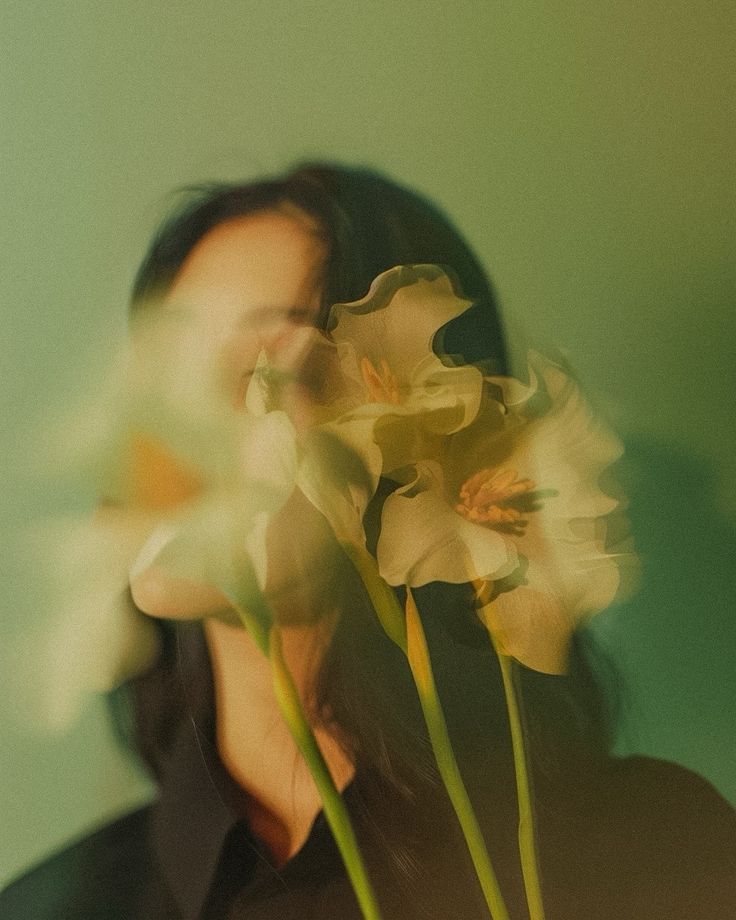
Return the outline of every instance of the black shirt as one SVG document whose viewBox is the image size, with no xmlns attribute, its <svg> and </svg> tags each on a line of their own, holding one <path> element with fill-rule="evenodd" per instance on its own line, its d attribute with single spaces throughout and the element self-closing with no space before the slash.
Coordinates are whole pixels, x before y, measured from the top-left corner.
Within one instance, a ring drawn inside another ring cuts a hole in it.
<svg viewBox="0 0 736 920">
<path fill-rule="evenodd" d="M 304 848 L 283 868 L 275 868 L 239 813 L 239 791 L 216 755 L 211 739 L 186 722 L 181 728 L 158 801 L 99 830 L 23 876 L 0 895 L 1 920 L 344 920 L 358 920 L 360 914 L 323 815 L 318 815 Z M 736 815 L 705 781 L 680 767 L 643 757 L 613 761 L 608 769 L 583 783 L 571 779 L 570 790 L 538 801 L 540 857 L 548 920 L 730 920 L 736 917 Z M 369 809 L 377 786 L 360 769 L 345 793 L 386 920 L 470 920 L 487 917 L 462 839 L 440 797 L 410 813 L 396 815 L 400 836 L 409 841 L 404 872 L 398 874 Z M 492 788 L 506 788 L 492 770 L 481 777 L 472 768 L 466 771 L 512 918 L 527 919 L 515 842 L 515 803 L 510 795 L 496 795 Z"/>
<path fill-rule="evenodd" d="M 195 629 L 190 645 L 182 645 L 188 701 L 161 767 L 158 801 L 95 832 L 27 873 L 0 894 L 0 920 L 334 920 L 362 920 L 324 815 L 318 814 L 304 847 L 283 867 L 275 867 L 245 821 L 245 795 L 226 770 L 216 751 L 212 684 L 203 637 Z M 547 920 L 734 920 L 736 916 L 736 814 L 705 780 L 679 766 L 635 756 L 584 769 L 573 767 L 551 783 L 537 776 L 535 805 L 542 881 Z M 376 775 L 359 764 L 344 796 L 385 920 L 488 920 L 488 914 L 460 831 L 443 790 L 427 788 L 412 802 L 391 793 Z M 517 848 L 517 810 L 512 763 L 500 744 L 498 751 L 463 752 L 460 762 L 512 920 L 528 920 Z"/>
</svg>

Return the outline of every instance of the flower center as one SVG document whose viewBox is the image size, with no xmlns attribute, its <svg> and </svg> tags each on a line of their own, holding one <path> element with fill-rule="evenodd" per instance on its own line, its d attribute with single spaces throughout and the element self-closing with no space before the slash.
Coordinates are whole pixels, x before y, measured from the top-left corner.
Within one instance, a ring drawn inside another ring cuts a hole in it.
<svg viewBox="0 0 736 920">
<path fill-rule="evenodd" d="M 397 405 L 401 402 L 398 380 L 390 368 L 386 360 L 382 358 L 378 369 L 367 357 L 362 357 L 360 365 L 361 373 L 371 401 L 379 403 L 386 403 Z"/>
<path fill-rule="evenodd" d="M 522 529 L 526 523 L 522 518 L 522 510 L 513 504 L 536 488 L 536 484 L 528 479 L 519 479 L 517 472 L 512 469 L 499 467 L 479 471 L 465 481 L 460 490 L 459 497 L 461 501 L 455 507 L 456 512 L 469 521 L 493 526 L 509 525 L 514 529 Z"/>
<path fill-rule="evenodd" d="M 153 509 L 168 510 L 190 500 L 200 494 L 203 488 L 203 483 L 195 471 L 187 466 L 161 442 L 143 432 L 133 432 L 129 449 L 130 450 L 126 500 L 131 504 Z"/>
</svg>

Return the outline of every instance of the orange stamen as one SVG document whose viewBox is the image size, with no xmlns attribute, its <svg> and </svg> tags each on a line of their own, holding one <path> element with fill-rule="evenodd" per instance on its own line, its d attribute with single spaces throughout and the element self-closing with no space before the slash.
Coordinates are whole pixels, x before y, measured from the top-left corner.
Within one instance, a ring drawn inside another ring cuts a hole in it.
<svg viewBox="0 0 736 920">
<path fill-rule="evenodd" d="M 533 491 L 537 485 L 530 479 L 519 479 L 516 471 L 508 468 L 481 469 L 464 482 L 459 493 L 460 503 L 455 506 L 456 512 L 469 521 L 495 526 L 508 524 L 519 527 L 524 525 L 521 511 L 512 505 L 516 499 Z"/>
<path fill-rule="evenodd" d="M 381 359 L 379 369 L 368 358 L 364 356 L 361 360 L 360 365 L 361 373 L 371 401 L 379 403 L 387 403 L 397 405 L 401 402 L 398 380 L 391 370 L 385 358 Z"/>
</svg>

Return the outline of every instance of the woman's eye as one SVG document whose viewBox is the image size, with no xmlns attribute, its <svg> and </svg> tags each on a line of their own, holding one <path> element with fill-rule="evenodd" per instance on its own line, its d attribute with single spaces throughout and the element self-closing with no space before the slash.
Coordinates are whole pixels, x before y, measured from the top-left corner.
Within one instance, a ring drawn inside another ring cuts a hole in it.
<svg viewBox="0 0 736 920">
<path fill-rule="evenodd" d="M 287 318 L 290 323 L 301 325 L 311 324 L 314 319 L 314 310 L 304 307 L 296 307 L 289 310 Z"/>
<path fill-rule="evenodd" d="M 307 307 L 293 306 L 295 307 L 276 308 L 270 307 L 258 308 L 250 310 L 241 317 L 239 324 L 240 328 L 255 331 L 268 331 L 275 328 L 309 324 L 313 319 L 315 311 Z"/>
</svg>

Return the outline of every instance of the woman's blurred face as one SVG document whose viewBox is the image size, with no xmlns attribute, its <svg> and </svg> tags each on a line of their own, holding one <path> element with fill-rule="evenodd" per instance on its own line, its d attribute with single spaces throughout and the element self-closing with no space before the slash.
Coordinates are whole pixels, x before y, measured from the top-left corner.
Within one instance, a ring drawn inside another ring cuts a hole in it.
<svg viewBox="0 0 736 920">
<path fill-rule="evenodd" d="M 320 307 L 323 271 L 326 253 L 315 223 L 294 207 L 280 211 L 266 211 L 224 222 L 207 233 L 195 246 L 182 266 L 165 298 L 165 303 L 186 307 L 207 343 L 223 365 L 236 399 L 242 398 L 261 349 L 278 352 L 279 347 L 287 345 L 289 337 L 298 327 L 314 323 Z"/>
<path fill-rule="evenodd" d="M 166 297 L 165 305 L 185 307 L 206 341 L 202 343 L 223 361 L 236 404 L 241 404 L 261 349 L 277 360 L 280 349 L 288 351 L 290 337 L 295 337 L 302 326 L 314 324 L 321 304 L 322 282 L 326 251 L 313 220 L 295 208 L 288 210 L 262 212 L 224 222 L 205 235 L 189 254 Z M 320 613 L 313 610 L 316 604 L 324 604 L 324 587 L 314 573 L 330 568 L 325 557 L 331 542 L 327 523 L 298 491 L 271 523 L 268 535 L 268 582 L 265 591 L 282 620 L 310 619 Z"/>
</svg>

